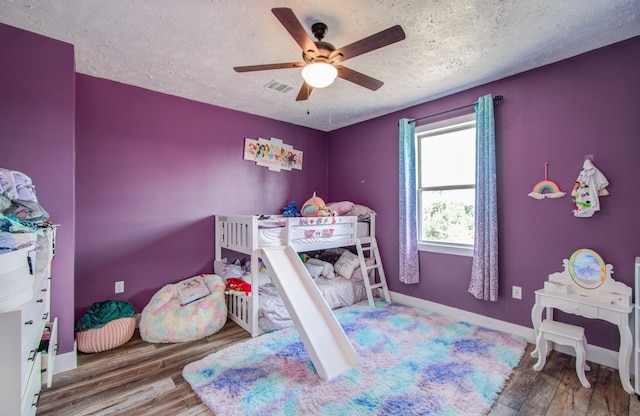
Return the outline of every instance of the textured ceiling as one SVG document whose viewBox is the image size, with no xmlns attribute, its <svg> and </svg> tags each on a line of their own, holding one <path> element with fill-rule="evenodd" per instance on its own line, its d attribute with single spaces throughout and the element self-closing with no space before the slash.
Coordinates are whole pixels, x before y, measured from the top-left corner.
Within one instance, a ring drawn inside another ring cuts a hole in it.
<svg viewBox="0 0 640 416">
<path fill-rule="evenodd" d="M 0 0 L 0 22 L 74 44 L 77 72 L 326 131 L 346 126 L 560 60 L 632 37 L 640 35 L 640 0 L 533 0 L 529 1 L 483 0 L 254 0 Z M 299 68 L 236 74 L 234 66 L 300 61 L 300 48 L 270 11 L 274 7 L 291 7 L 305 28 L 318 21 L 326 23 L 330 29 L 325 39 L 338 48 L 397 24 L 402 26 L 406 34 L 405 40 L 346 61 L 345 66 L 385 82 L 381 89 L 374 92 L 338 78 L 331 87 L 314 90 L 308 101 L 296 102 L 295 98 L 302 81 Z M 273 79 L 295 87 L 286 94 L 263 87 Z"/>
</svg>

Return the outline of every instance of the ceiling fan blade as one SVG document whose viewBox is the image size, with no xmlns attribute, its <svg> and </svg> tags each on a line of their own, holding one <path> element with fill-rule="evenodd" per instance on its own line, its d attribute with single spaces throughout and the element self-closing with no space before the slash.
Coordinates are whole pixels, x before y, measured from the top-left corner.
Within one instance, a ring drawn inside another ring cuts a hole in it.
<svg viewBox="0 0 640 416">
<path fill-rule="evenodd" d="M 289 33 L 304 52 L 318 52 L 316 45 L 293 12 L 290 8 L 273 8 L 272 12 Z"/>
<path fill-rule="evenodd" d="M 289 63 L 284 63 L 268 64 L 260 65 L 244 66 L 234 67 L 235 72 L 248 72 L 257 71 L 278 69 L 297 68 L 307 65 L 303 62 L 291 62 Z"/>
<path fill-rule="evenodd" d="M 381 81 L 361 73 L 340 65 L 334 65 L 338 71 L 338 77 L 354 83 L 374 91 L 380 88 L 384 83 Z"/>
<path fill-rule="evenodd" d="M 387 29 L 336 50 L 331 54 L 331 59 L 338 62 L 346 60 L 354 57 L 391 44 L 402 40 L 406 37 L 405 33 L 400 25 L 396 25 Z"/>
<path fill-rule="evenodd" d="M 296 98 L 296 101 L 303 101 L 308 99 L 312 90 L 313 90 L 313 87 L 305 82 L 303 82 L 303 84 Z"/>
</svg>

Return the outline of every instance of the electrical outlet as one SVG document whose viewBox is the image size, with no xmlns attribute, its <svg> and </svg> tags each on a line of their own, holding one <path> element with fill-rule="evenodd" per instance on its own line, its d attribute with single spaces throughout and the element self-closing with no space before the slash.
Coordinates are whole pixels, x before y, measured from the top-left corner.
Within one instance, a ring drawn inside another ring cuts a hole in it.
<svg viewBox="0 0 640 416">
<path fill-rule="evenodd" d="M 522 288 L 518 286 L 512 286 L 512 297 L 515 299 L 522 299 Z"/>
<path fill-rule="evenodd" d="M 119 281 L 115 282 L 115 292 L 116 294 L 125 292 L 124 291 L 124 281 Z"/>
</svg>

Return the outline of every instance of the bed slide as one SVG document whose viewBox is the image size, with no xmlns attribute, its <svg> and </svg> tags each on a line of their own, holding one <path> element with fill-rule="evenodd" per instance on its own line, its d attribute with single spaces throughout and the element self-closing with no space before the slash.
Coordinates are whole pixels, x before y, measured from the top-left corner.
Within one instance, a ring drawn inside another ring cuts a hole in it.
<svg viewBox="0 0 640 416">
<path fill-rule="evenodd" d="M 271 273 L 271 278 L 279 292 L 307 350 L 318 374 L 323 380 L 328 380 L 340 374 L 344 371 L 358 365 L 358 357 L 351 343 L 331 310 L 328 306 L 298 255 L 291 246 L 263 248 L 263 261 Z"/>
</svg>

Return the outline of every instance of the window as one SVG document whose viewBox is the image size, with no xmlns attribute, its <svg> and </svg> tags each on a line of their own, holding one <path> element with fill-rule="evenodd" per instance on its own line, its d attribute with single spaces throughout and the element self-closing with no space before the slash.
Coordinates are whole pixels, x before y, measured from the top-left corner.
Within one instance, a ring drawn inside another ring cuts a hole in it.
<svg viewBox="0 0 640 416">
<path fill-rule="evenodd" d="M 472 256 L 474 239 L 475 179 L 476 161 L 475 137 L 476 133 L 475 113 L 416 128 L 417 152 L 417 207 L 418 211 L 417 230 L 419 249 L 427 251 Z"/>
</svg>

